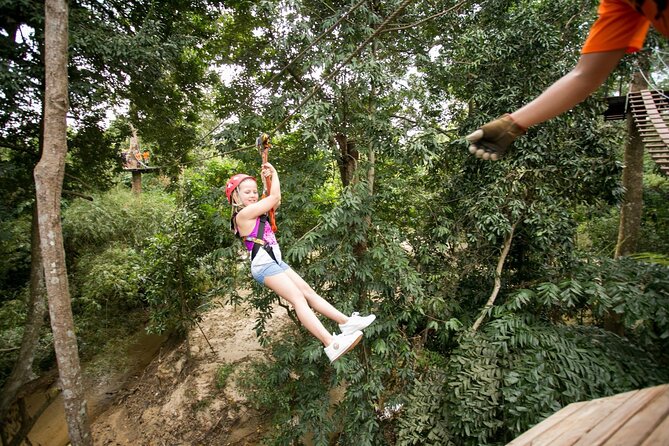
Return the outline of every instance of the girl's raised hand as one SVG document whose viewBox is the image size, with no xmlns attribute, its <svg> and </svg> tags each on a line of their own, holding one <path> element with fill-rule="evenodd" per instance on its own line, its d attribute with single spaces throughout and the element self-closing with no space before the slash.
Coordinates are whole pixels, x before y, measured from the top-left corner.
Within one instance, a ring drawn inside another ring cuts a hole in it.
<svg viewBox="0 0 669 446">
<path fill-rule="evenodd" d="M 262 165 L 262 170 L 261 172 L 264 177 L 269 177 L 273 175 L 276 171 L 274 167 L 268 162 L 267 162 Z"/>
</svg>

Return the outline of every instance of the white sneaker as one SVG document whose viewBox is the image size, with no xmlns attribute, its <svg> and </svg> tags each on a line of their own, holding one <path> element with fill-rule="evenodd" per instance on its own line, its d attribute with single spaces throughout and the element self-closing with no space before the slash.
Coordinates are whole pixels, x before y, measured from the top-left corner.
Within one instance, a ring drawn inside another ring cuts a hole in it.
<svg viewBox="0 0 669 446">
<path fill-rule="evenodd" d="M 362 330 L 372 324 L 377 317 L 373 314 L 363 317 L 359 316 L 359 312 L 354 312 L 349 319 L 345 324 L 340 324 L 339 327 L 342 334 L 349 334 L 354 332 L 358 330 Z"/>
<path fill-rule="evenodd" d="M 363 334 L 361 331 L 356 331 L 349 334 L 344 334 L 334 335 L 332 343 L 327 347 L 323 348 L 331 363 L 338 359 L 341 356 L 356 346 L 362 338 Z"/>
</svg>

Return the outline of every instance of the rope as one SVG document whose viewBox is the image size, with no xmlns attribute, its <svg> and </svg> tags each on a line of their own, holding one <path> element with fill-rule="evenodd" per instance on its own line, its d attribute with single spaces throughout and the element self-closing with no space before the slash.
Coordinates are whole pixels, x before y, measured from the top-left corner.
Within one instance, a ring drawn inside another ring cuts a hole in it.
<svg viewBox="0 0 669 446">
<path fill-rule="evenodd" d="M 656 85 L 652 79 L 648 79 L 642 69 L 639 68 L 638 70 L 641 75 L 646 82 L 648 86 L 658 94 L 666 99 L 669 99 L 669 96 L 668 96 Z"/>
</svg>

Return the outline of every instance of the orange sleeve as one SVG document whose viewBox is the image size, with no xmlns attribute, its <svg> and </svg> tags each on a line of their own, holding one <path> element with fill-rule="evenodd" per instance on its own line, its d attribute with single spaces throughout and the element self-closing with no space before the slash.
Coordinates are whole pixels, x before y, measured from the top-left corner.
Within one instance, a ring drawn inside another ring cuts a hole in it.
<svg viewBox="0 0 669 446">
<path fill-rule="evenodd" d="M 641 0 L 641 5 L 637 7 L 640 13 L 649 19 L 655 29 L 666 37 L 669 37 L 669 6 L 665 0 Z M 637 3 L 633 0 L 626 0 L 634 6 Z"/>
<path fill-rule="evenodd" d="M 600 0 L 598 11 L 598 18 L 592 26 L 588 37 L 581 51 L 582 54 L 625 49 L 630 52 L 641 50 L 651 22 L 643 15 L 636 11 L 630 4 L 623 0 Z"/>
</svg>

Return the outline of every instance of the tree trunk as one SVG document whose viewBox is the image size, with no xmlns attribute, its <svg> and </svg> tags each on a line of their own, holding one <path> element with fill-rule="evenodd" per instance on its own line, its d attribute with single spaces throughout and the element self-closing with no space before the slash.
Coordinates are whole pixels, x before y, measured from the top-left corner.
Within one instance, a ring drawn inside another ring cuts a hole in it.
<svg viewBox="0 0 669 446">
<path fill-rule="evenodd" d="M 359 153 L 355 146 L 355 141 L 348 138 L 345 134 L 337 133 L 335 138 L 339 151 L 338 164 L 340 171 L 341 178 L 343 186 L 346 187 L 354 182 L 359 158 Z"/>
<path fill-rule="evenodd" d="M 634 121 L 632 114 L 628 111 L 627 118 L 628 139 L 625 146 L 623 175 L 622 181 L 625 192 L 621 208 L 618 238 L 614 258 L 625 256 L 636 252 L 640 232 L 643 207 L 643 163 L 644 145 Z M 631 92 L 649 88 L 641 73 L 637 71 L 634 75 L 630 87 Z"/>
<path fill-rule="evenodd" d="M 27 305 L 28 313 L 24 328 L 19 355 L 10 375 L 7 379 L 0 395 L 0 421 L 5 419 L 7 412 L 14 402 L 22 385 L 34 379 L 33 364 L 36 349 L 40 336 L 40 332 L 47 314 L 46 300 L 44 290 L 44 276 L 41 261 L 41 256 L 39 244 L 39 232 L 36 205 L 33 210 L 31 245 L 31 263 L 30 290 Z"/>
<path fill-rule="evenodd" d="M 92 441 L 83 391 L 80 366 L 71 307 L 62 233 L 60 203 L 67 145 L 66 132 L 67 128 L 66 115 L 68 107 L 67 51 L 68 39 L 68 8 L 66 0 L 45 0 L 45 66 L 44 149 L 41 158 L 34 171 L 37 201 L 40 242 L 52 330 L 66 417 L 71 444 L 75 446 L 92 445 Z"/>
</svg>

